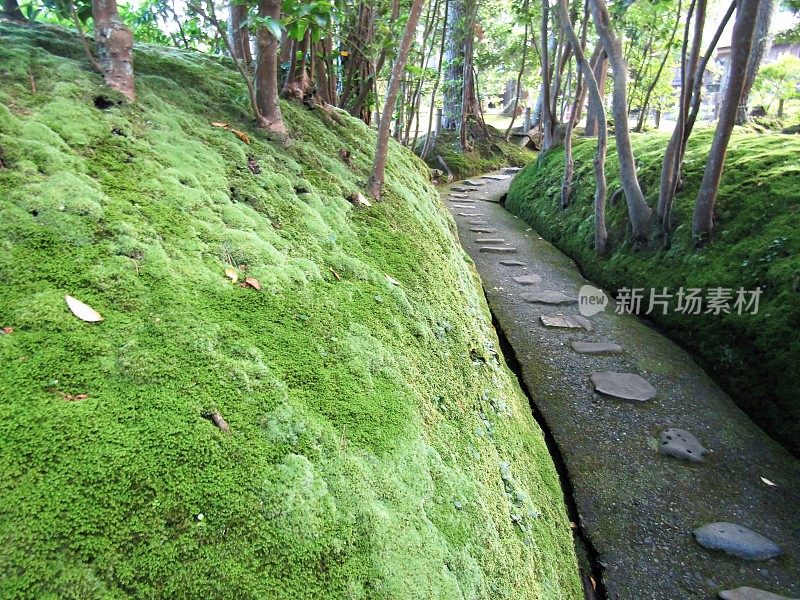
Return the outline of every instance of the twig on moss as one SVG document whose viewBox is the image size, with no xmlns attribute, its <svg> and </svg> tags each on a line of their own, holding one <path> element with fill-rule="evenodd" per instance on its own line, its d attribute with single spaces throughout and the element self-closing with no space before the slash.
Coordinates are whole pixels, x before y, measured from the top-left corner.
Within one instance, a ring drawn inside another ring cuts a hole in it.
<svg viewBox="0 0 800 600">
<path fill-rule="evenodd" d="M 36 93 L 36 84 L 34 76 L 32 71 L 29 66 L 28 72 L 31 90 L 31 93 L 35 95 Z"/>
<path fill-rule="evenodd" d="M 210 418 L 215 425 L 224 433 L 230 433 L 230 426 L 221 415 L 219 412 L 214 412 L 210 414 Z"/>
<path fill-rule="evenodd" d="M 91 52 L 89 45 L 82 28 L 79 17 L 75 8 L 73 0 L 67 0 L 67 5 L 73 22 L 86 54 L 92 66 L 97 73 L 102 73 L 102 68 Z"/>
</svg>

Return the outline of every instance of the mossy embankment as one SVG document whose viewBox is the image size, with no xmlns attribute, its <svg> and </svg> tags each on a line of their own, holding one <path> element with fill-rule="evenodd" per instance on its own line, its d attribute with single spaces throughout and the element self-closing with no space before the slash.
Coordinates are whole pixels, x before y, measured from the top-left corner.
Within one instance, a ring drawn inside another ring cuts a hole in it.
<svg viewBox="0 0 800 600">
<path fill-rule="evenodd" d="M 426 156 L 426 163 L 433 169 L 444 170 L 439 158 L 440 156 L 457 180 L 510 166 L 524 166 L 534 160 L 537 154 L 514 143 L 505 141 L 503 132 L 489 125 L 481 128 L 473 124 L 471 128 L 474 139 L 474 147 L 465 153 L 460 147 L 458 132 L 446 130 L 439 133 L 433 146 Z M 418 151 L 425 144 L 423 139 L 418 146 Z"/>
<path fill-rule="evenodd" d="M 89 67 L 77 40 L 65 31 L 0 24 L 0 327 L 12 328 L 0 341 L 0 598 L 33 598 L 553 598 L 581 597 L 572 542 L 557 475 L 525 399 L 501 358 L 477 277 L 454 237 L 453 227 L 421 162 L 395 143 L 390 149 L 385 201 L 360 210 L 347 201 L 368 176 L 374 142 L 373 131 L 343 114 L 282 104 L 293 142 L 286 148 L 251 127 L 241 82 L 230 64 L 195 53 L 136 46 L 137 105 L 118 105 Z M 102 313 L 103 323 L 85 324 L 67 311 L 64 295 L 73 295 Z M 227 267 L 261 282 L 261 291 L 234 283 L 224 275 Z M 222 122 L 249 135 L 249 144 L 211 122 Z M 225 434 L 208 417 L 216 411 L 231 427 Z"/>
<path fill-rule="evenodd" d="M 576 260 L 589 278 L 613 291 L 622 288 L 668 289 L 673 295 L 681 288 L 701 288 L 703 297 L 712 287 L 736 290 L 763 289 L 757 314 L 682 314 L 675 311 L 676 298 L 666 316 L 658 308 L 649 316 L 697 356 L 701 363 L 755 421 L 797 455 L 800 451 L 800 335 L 800 197 L 800 139 L 795 136 L 733 133 L 716 208 L 714 241 L 701 251 L 693 251 L 690 218 L 713 133 L 712 129 L 699 130 L 689 141 L 685 162 L 686 185 L 674 201 L 675 230 L 668 250 L 658 239 L 648 248 L 634 250 L 627 236 L 628 222 L 624 199 L 608 209 L 609 255 L 599 259 L 593 249 L 594 140 L 575 140 L 575 191 L 570 205 L 564 212 L 557 209 L 563 166 L 563 151 L 553 151 L 522 171 L 512 184 L 506 206 Z M 651 207 L 657 202 L 660 167 L 668 136 L 660 134 L 634 135 L 633 144 L 641 184 Z M 609 145 L 607 168 L 610 193 L 620 188 L 614 144 Z"/>
</svg>

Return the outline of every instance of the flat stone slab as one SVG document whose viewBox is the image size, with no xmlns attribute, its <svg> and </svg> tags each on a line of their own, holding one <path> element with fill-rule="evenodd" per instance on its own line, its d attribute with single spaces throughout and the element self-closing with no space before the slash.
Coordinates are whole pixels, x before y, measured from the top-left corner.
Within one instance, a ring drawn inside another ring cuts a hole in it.
<svg viewBox="0 0 800 600">
<path fill-rule="evenodd" d="M 522 298 L 525 302 L 555 305 L 572 304 L 578 301 L 574 298 L 553 290 L 546 290 L 541 292 L 527 292 L 522 294 Z"/>
<path fill-rule="evenodd" d="M 467 197 L 462 197 L 458 196 L 460 197 L 448 197 L 448 201 L 452 202 L 453 203 L 467 203 L 471 204 L 475 203 L 475 200 Z"/>
<path fill-rule="evenodd" d="M 463 185 L 473 187 L 480 187 L 486 184 L 482 181 L 469 180 L 465 180 L 460 183 Z"/>
<path fill-rule="evenodd" d="M 500 260 L 499 263 L 504 266 L 519 266 L 521 267 L 526 266 L 526 263 L 516 260 Z"/>
<path fill-rule="evenodd" d="M 660 442 L 659 449 L 662 454 L 682 460 L 693 462 L 702 462 L 704 455 L 709 451 L 702 446 L 695 436 L 689 432 L 678 428 L 670 428 L 663 431 L 660 436 Z"/>
<path fill-rule="evenodd" d="M 592 342 L 572 341 L 571 344 L 573 350 L 581 354 L 619 354 L 623 352 L 623 349 L 621 345 L 611 342 Z"/>
<path fill-rule="evenodd" d="M 724 522 L 715 522 L 694 530 L 693 534 L 697 542 L 706 549 L 722 551 L 732 556 L 746 560 L 766 560 L 780 555 L 782 551 L 780 547 L 771 540 L 752 530 L 737 524 Z"/>
<path fill-rule="evenodd" d="M 450 188 L 452 191 L 459 192 L 470 192 L 475 191 L 475 187 L 469 187 L 458 186 Z"/>
<path fill-rule="evenodd" d="M 517 249 L 514 247 L 505 247 L 487 246 L 483 246 L 479 248 L 479 252 L 486 253 L 516 253 Z"/>
<path fill-rule="evenodd" d="M 489 225 L 489 222 L 484 220 L 478 219 L 473 219 L 475 220 L 470 220 L 469 219 L 468 224 L 473 225 Z"/>
<path fill-rule="evenodd" d="M 507 167 L 504 171 L 504 173 L 510 174 L 514 174 L 518 173 L 521 169 L 520 167 Z"/>
<path fill-rule="evenodd" d="M 480 179 L 484 179 L 496 181 L 501 181 L 506 180 L 512 178 L 508 175 L 495 175 L 492 174 L 488 175 L 483 175 Z"/>
<path fill-rule="evenodd" d="M 606 372 L 596 372 L 591 375 L 591 380 L 596 391 L 602 394 L 625 400 L 638 401 L 643 402 L 652 399 L 656 394 L 656 390 L 652 385 L 639 375 L 632 373 Z"/>
<path fill-rule="evenodd" d="M 458 212 L 459 217 L 460 216 L 467 217 L 479 217 L 483 215 L 479 213 L 474 213 Z"/>
<path fill-rule="evenodd" d="M 755 588 L 747 587 L 740 587 L 735 589 L 720 591 L 717 597 L 721 600 L 800 600 L 796 598 L 791 598 Z"/>
<path fill-rule="evenodd" d="M 505 243 L 505 240 L 501 238 L 477 238 L 476 241 L 477 243 L 496 244 L 500 244 Z"/>
<path fill-rule="evenodd" d="M 523 285 L 533 285 L 541 283 L 542 279 L 541 276 L 534 274 L 527 274 L 513 277 L 513 280 L 517 283 Z"/>
<path fill-rule="evenodd" d="M 464 193 L 452 192 L 449 195 L 449 197 L 454 198 L 468 198 L 468 194 Z"/>
<path fill-rule="evenodd" d="M 481 227 L 472 227 L 468 230 L 471 232 L 478 233 L 496 233 L 499 231 L 495 228 Z"/>
<path fill-rule="evenodd" d="M 586 318 L 581 316 L 550 316 L 542 315 L 540 318 L 540 323 L 546 327 L 555 328 L 580 329 L 590 332 L 594 330 L 594 328 L 590 321 Z"/>
</svg>

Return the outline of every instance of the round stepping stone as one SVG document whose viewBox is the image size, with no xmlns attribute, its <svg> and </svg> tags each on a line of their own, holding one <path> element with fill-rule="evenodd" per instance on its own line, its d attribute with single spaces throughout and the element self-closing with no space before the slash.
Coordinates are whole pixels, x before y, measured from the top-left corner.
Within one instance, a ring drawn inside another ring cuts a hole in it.
<svg viewBox="0 0 800 600">
<path fill-rule="evenodd" d="M 479 247 L 479 251 L 485 253 L 516 253 L 517 249 L 514 247 L 505 247 L 487 246 Z"/>
<path fill-rule="evenodd" d="M 694 530 L 693 534 L 697 542 L 705 548 L 712 550 L 718 550 L 735 557 L 747 560 L 765 560 L 781 555 L 781 548 L 771 540 L 752 530 L 737 524 L 724 522 L 715 522 Z"/>
<path fill-rule="evenodd" d="M 661 453 L 678 459 L 694 462 L 703 462 L 703 456 L 709 451 L 703 447 L 694 435 L 687 431 L 675 428 L 670 428 L 663 431 L 660 436 L 660 444 L 659 449 Z"/>
<path fill-rule="evenodd" d="M 500 244 L 505 243 L 505 240 L 501 238 L 477 238 L 476 241 L 478 243 L 487 243 L 491 244 L 495 243 Z"/>
<path fill-rule="evenodd" d="M 606 372 L 596 372 L 591 375 L 591 380 L 596 391 L 602 394 L 625 400 L 638 401 L 643 402 L 652 399 L 656 394 L 655 388 L 648 382 L 639 375 L 632 373 Z"/>
<path fill-rule="evenodd" d="M 755 588 L 747 587 L 740 587 L 735 589 L 721 591 L 718 595 L 720 600 L 799 600 L 796 598 L 791 598 Z"/>
<path fill-rule="evenodd" d="M 539 275 L 533 274 L 527 274 L 513 277 L 514 281 L 519 284 L 524 285 L 533 285 L 541 283 L 542 279 Z"/>
<path fill-rule="evenodd" d="M 545 326 L 551 328 L 583 329 L 589 332 L 593 331 L 594 328 L 589 319 L 581 316 L 550 316 L 542 315 L 540 318 L 540 322 Z"/>
<path fill-rule="evenodd" d="M 480 227 L 472 227 L 468 230 L 471 232 L 478 233 L 485 233 L 490 234 L 499 232 L 498 231 L 498 229 L 494 228 Z"/>
<path fill-rule="evenodd" d="M 531 292 L 523 293 L 521 297 L 525 302 L 555 305 L 571 304 L 577 302 L 576 299 L 565 295 L 560 292 L 552 290 L 547 290 L 540 292 Z"/>
<path fill-rule="evenodd" d="M 592 342 L 572 341 L 571 344 L 573 350 L 581 354 L 619 354 L 623 352 L 623 348 L 618 344 L 610 342 Z"/>
<path fill-rule="evenodd" d="M 522 267 L 526 266 L 526 263 L 516 260 L 500 260 L 499 263 L 504 266 L 518 266 Z"/>
</svg>

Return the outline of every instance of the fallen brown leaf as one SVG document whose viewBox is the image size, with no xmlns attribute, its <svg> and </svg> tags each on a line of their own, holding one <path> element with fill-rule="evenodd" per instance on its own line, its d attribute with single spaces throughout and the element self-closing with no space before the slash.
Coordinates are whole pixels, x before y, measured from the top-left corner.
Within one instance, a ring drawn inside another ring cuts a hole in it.
<svg viewBox="0 0 800 600">
<path fill-rule="evenodd" d="M 776 486 L 777 484 L 766 478 L 762 477 L 761 478 L 762 482 L 767 485 L 770 486 Z"/>
<path fill-rule="evenodd" d="M 7 335 L 13 333 L 14 330 L 13 327 L 8 326 L 10 327 L 3 327 L 1 331 L 0 329 L 0 333 Z"/>
<path fill-rule="evenodd" d="M 249 277 L 245 278 L 245 283 L 252 288 L 256 290 L 261 290 L 261 285 L 258 279 L 257 279 L 253 277 Z"/>
<path fill-rule="evenodd" d="M 103 321 L 103 317 L 95 310 L 86 304 L 76 299 L 72 296 L 66 295 L 65 300 L 71 312 L 80 319 L 86 322 L 98 322 Z"/>
<path fill-rule="evenodd" d="M 220 122 L 211 122 L 211 125 L 215 127 L 228 129 L 227 128 L 229 127 L 228 123 Z"/>
<path fill-rule="evenodd" d="M 210 415 L 210 417 L 213 422 L 222 432 L 226 433 L 230 433 L 230 427 L 228 424 L 219 412 L 215 412 Z"/>
<path fill-rule="evenodd" d="M 341 277 L 336 270 L 335 270 L 331 267 L 329 267 L 330 272 L 331 272 L 338 281 L 341 281 L 342 278 Z"/>
<path fill-rule="evenodd" d="M 234 283 L 238 282 L 238 274 L 236 270 L 232 267 L 226 267 L 225 270 L 225 276 L 229 279 Z"/>
<path fill-rule="evenodd" d="M 250 144 L 250 140 L 247 134 L 239 130 L 233 128 L 229 128 L 230 131 L 238 138 L 245 143 L 249 145 Z"/>
</svg>

